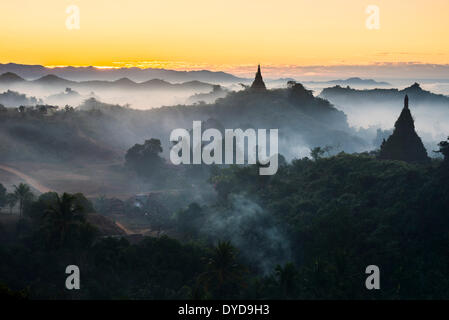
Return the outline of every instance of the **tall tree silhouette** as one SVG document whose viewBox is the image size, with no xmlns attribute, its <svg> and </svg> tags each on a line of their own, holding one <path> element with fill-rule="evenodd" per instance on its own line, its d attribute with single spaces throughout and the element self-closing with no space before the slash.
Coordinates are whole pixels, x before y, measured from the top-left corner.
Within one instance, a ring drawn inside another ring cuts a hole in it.
<svg viewBox="0 0 449 320">
<path fill-rule="evenodd" d="M 216 298 L 226 298 L 238 291 L 235 289 L 243 286 L 242 276 L 245 271 L 236 261 L 236 250 L 228 240 L 224 242 L 219 242 L 217 246 L 214 248 L 212 257 L 210 257 L 207 263 L 207 271 L 199 276 L 199 280 L 207 294 L 211 294 Z"/>
<path fill-rule="evenodd" d="M 29 186 L 25 184 L 21 183 L 20 182 L 19 186 L 14 186 L 15 190 L 14 191 L 14 195 L 19 203 L 19 216 L 22 217 L 23 213 L 24 206 L 27 201 L 31 201 L 33 197 L 33 193 L 31 191 Z"/>
<path fill-rule="evenodd" d="M 441 153 L 444 157 L 444 163 L 445 165 L 449 165 L 449 136 L 448 139 L 445 141 L 441 141 L 438 145 L 440 149 L 437 151 L 435 152 Z"/>
<path fill-rule="evenodd" d="M 84 208 L 77 203 L 75 196 L 65 193 L 62 196 L 56 195 L 56 199 L 55 203 L 47 208 L 45 212 L 44 216 L 50 228 L 50 235 L 56 238 L 56 239 L 61 247 L 64 244 L 67 233 L 70 227 L 74 224 L 81 223 L 85 221 L 85 212 Z"/>
</svg>

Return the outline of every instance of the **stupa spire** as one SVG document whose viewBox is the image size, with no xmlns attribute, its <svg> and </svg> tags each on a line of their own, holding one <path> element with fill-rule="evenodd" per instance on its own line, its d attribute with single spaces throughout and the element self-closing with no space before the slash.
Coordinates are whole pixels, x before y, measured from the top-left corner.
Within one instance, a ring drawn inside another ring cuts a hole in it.
<svg viewBox="0 0 449 320">
<path fill-rule="evenodd" d="M 251 86 L 251 89 L 254 90 L 259 90 L 261 91 L 266 90 L 266 87 L 262 77 L 260 66 L 260 63 L 258 66 L 257 72 L 255 76 L 255 78 Z"/>
<path fill-rule="evenodd" d="M 409 100 L 406 94 L 404 101 L 404 106 L 399 117 L 396 122 L 393 134 L 382 144 L 379 156 L 380 159 L 399 160 L 410 162 L 425 162 L 429 161 L 428 155 L 420 137 L 417 134 L 415 130 L 414 121 L 409 108 Z"/>
</svg>

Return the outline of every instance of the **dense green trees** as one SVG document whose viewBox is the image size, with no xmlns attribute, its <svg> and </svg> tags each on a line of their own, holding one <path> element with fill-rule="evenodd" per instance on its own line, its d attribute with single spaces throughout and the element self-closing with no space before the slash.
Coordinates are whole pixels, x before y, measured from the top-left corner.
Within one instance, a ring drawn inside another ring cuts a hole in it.
<svg viewBox="0 0 449 320">
<path fill-rule="evenodd" d="M 178 241 L 164 236 L 159 238 L 147 238 L 137 244 L 130 244 L 127 240 L 108 237 L 99 237 L 95 227 L 86 222 L 85 215 L 93 209 L 91 203 L 81 194 L 58 194 L 52 192 L 43 194 L 24 208 L 22 223 L 24 227 L 12 230 L 15 238 L 12 245 L 0 242 L 0 282 L 4 282 L 8 287 L 0 287 L 0 294 L 8 297 L 17 295 L 12 290 L 20 290 L 27 288 L 27 295 L 31 298 L 79 298 L 100 299 L 123 298 L 146 299 L 191 298 L 196 287 L 198 276 L 206 270 L 206 261 L 210 255 L 204 247 L 194 244 L 182 244 Z M 79 266 L 83 275 L 82 285 L 83 289 L 79 292 L 69 292 L 64 289 L 65 269 L 68 264 L 75 264 Z"/>
<path fill-rule="evenodd" d="M 439 159 L 427 164 L 414 164 L 398 161 L 383 161 L 367 154 L 340 154 L 332 157 L 296 160 L 280 167 L 276 175 L 260 179 L 257 166 L 214 168 L 211 180 L 218 194 L 217 203 L 208 206 L 193 204 L 174 215 L 172 221 L 178 234 L 190 235 L 182 242 L 167 237 L 147 238 L 133 245 L 124 239 L 98 237 L 94 228 L 82 219 L 91 203 L 82 196 L 49 193 L 42 195 L 23 210 L 29 228 L 19 228 L 14 247 L 0 242 L 0 280 L 14 291 L 29 287 L 30 298 L 69 297 L 62 287 L 65 265 L 76 263 L 83 272 L 83 289 L 70 298 L 141 298 L 162 299 L 170 298 L 339 299 L 448 299 L 449 294 L 447 242 L 449 238 L 449 189 L 445 167 Z M 246 207 L 234 205 L 236 194 L 242 199 L 250 199 L 267 213 L 261 217 L 269 224 L 258 224 L 259 231 L 252 230 L 253 213 L 246 213 L 250 218 L 240 228 L 245 231 L 236 237 L 228 233 L 229 241 L 220 241 L 220 233 L 202 233 L 206 221 L 210 221 L 212 212 L 222 212 L 225 217 L 237 209 L 242 216 Z M 255 267 L 250 248 L 255 254 L 271 243 L 272 226 L 282 226 L 284 247 L 290 248 L 289 263 L 280 263 L 285 259 L 275 254 L 263 258 L 277 260 L 280 265 L 270 271 Z M 366 267 L 372 264 L 379 266 L 381 274 L 381 291 L 369 291 L 364 288 Z"/>
<path fill-rule="evenodd" d="M 306 159 L 294 160 L 291 165 L 280 168 L 277 174 L 261 185 L 251 178 L 252 167 L 225 169 L 214 178 L 218 192 L 235 193 L 245 193 L 250 197 L 257 197 L 262 206 L 269 209 L 279 223 L 286 223 L 289 227 L 289 240 L 295 248 L 293 262 L 298 269 L 295 286 L 298 290 L 289 290 L 297 298 L 412 298 L 449 297 L 449 284 L 444 274 L 449 265 L 449 259 L 443 249 L 449 237 L 449 186 L 445 177 L 441 173 L 441 162 L 436 161 L 426 165 L 414 165 L 398 161 L 380 161 L 368 155 L 340 155 L 313 161 Z M 370 264 L 379 265 L 382 273 L 382 291 L 370 292 L 364 288 L 364 268 Z M 260 296 L 273 297 L 275 280 L 267 280 Z M 282 296 L 292 297 L 291 293 Z M 222 183 L 228 187 L 221 188 Z"/>
</svg>

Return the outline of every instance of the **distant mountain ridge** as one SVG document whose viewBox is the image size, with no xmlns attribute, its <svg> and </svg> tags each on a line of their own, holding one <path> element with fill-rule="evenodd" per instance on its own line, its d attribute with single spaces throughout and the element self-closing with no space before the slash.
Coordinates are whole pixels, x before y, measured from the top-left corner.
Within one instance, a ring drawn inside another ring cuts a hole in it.
<svg viewBox="0 0 449 320">
<path fill-rule="evenodd" d="M 26 80 L 16 74 L 11 72 L 7 72 L 0 75 L 0 84 L 4 83 L 8 83 L 21 82 Z"/>
<path fill-rule="evenodd" d="M 179 82 L 197 81 L 213 83 L 232 83 L 246 80 L 244 78 L 240 78 L 228 73 L 218 71 L 218 72 L 206 70 L 194 71 L 180 71 L 163 69 L 147 68 L 143 69 L 134 67 L 132 68 L 101 69 L 90 66 L 88 67 L 73 67 L 69 66 L 65 67 L 50 68 L 40 65 L 27 65 L 21 64 L 9 63 L 7 64 L 0 64 L 0 74 L 7 73 L 13 73 L 28 80 L 37 79 L 47 75 L 53 75 L 74 81 L 102 80 L 105 81 L 115 81 L 123 78 L 127 78 L 135 82 L 141 82 L 150 79 L 160 79 L 165 81 L 178 83 Z"/>
<path fill-rule="evenodd" d="M 153 79 L 138 83 L 133 81 L 128 78 L 123 78 L 113 81 L 100 80 L 82 81 L 78 81 L 68 80 L 52 74 L 46 75 L 34 80 L 26 80 L 15 74 L 10 72 L 0 75 L 0 84 L 5 86 L 12 85 L 19 83 L 24 86 L 48 86 L 57 87 L 62 89 L 67 88 L 73 88 L 77 89 L 81 88 L 93 90 L 102 89 L 118 89 L 141 90 L 169 90 L 173 89 L 184 90 L 204 90 L 209 91 L 213 89 L 213 85 L 199 81 L 194 80 L 181 83 L 172 83 L 159 79 Z"/>
<path fill-rule="evenodd" d="M 327 84 L 332 85 L 332 84 L 336 85 L 363 86 L 391 86 L 391 84 L 387 82 L 379 82 L 375 80 L 371 79 L 364 79 L 357 77 L 350 77 L 352 78 L 345 79 L 341 79 L 326 81 L 306 81 L 303 83 L 310 84 Z"/>
<path fill-rule="evenodd" d="M 422 89 L 418 83 L 414 83 L 414 84 L 401 90 L 397 89 L 367 89 L 361 90 L 347 87 L 345 88 L 338 85 L 333 87 L 323 89 L 319 96 L 336 104 L 344 104 L 347 98 L 357 102 L 369 101 L 371 102 L 384 103 L 385 101 L 398 100 L 402 100 L 406 94 L 408 95 L 414 103 L 440 103 L 449 105 L 449 97 L 444 95 L 434 93 Z"/>
</svg>

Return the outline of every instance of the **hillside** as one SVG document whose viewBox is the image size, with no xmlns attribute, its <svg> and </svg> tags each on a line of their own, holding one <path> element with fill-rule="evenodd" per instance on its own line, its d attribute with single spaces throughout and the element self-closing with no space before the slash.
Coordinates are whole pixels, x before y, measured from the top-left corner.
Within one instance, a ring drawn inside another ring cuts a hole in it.
<svg viewBox="0 0 449 320">
<path fill-rule="evenodd" d="M 406 95 L 410 98 L 410 108 L 418 133 L 428 145 L 434 145 L 445 137 L 449 131 L 449 123 L 443 120 L 449 118 L 449 97 L 444 95 L 438 94 L 422 89 L 420 85 L 416 83 L 403 89 L 383 89 L 361 90 L 345 87 L 337 86 L 324 89 L 319 96 L 330 101 L 336 108 L 345 112 L 348 116 L 348 120 L 351 125 L 365 128 L 372 127 L 378 127 L 382 129 L 391 129 L 400 113 L 403 105 L 403 100 Z M 433 151 L 430 148 L 428 152 Z"/>
<path fill-rule="evenodd" d="M 338 85 L 330 88 L 323 89 L 319 96 L 332 102 L 339 105 L 343 105 L 350 100 L 351 103 L 361 103 L 365 104 L 368 102 L 381 104 L 388 103 L 394 103 L 402 101 L 405 95 L 409 96 L 410 100 L 419 105 L 428 104 L 442 104 L 449 105 L 449 97 L 445 96 L 446 95 L 435 94 L 429 91 L 423 90 L 419 84 L 416 83 L 401 90 L 397 89 L 378 89 L 360 90 L 347 87 L 345 88 Z"/>
<path fill-rule="evenodd" d="M 397 161 L 380 161 L 366 154 L 354 155 L 341 154 L 334 157 L 320 159 L 313 161 L 306 159 L 294 160 L 291 165 L 284 165 L 276 175 L 264 180 L 258 179 L 257 168 L 232 168 L 219 172 L 212 178 L 224 207 L 232 205 L 235 194 L 240 194 L 254 202 L 275 217 L 271 224 L 283 229 L 288 236 L 283 242 L 291 251 L 291 260 L 297 267 L 288 266 L 289 282 L 289 298 L 312 299 L 406 299 L 449 298 L 445 271 L 449 266 L 448 256 L 444 253 L 449 233 L 449 199 L 448 170 L 441 162 L 425 165 L 412 165 Z M 370 264 L 378 265 L 382 273 L 382 289 L 376 293 L 370 292 L 360 285 L 365 279 L 364 269 Z M 269 282 L 263 291 L 263 297 L 285 297 L 285 291 L 277 291 L 276 282 Z M 264 216 L 253 214 L 251 230 L 257 230 L 264 225 Z M 194 225 L 207 230 L 207 224 L 197 220 Z M 217 207 L 203 209 L 204 219 L 208 217 L 204 210 L 218 211 Z M 247 243 L 251 241 L 252 236 L 247 235 Z M 274 261 L 283 261 L 278 256 Z"/>
<path fill-rule="evenodd" d="M 94 99 L 89 99 L 76 110 L 62 110 L 45 114 L 30 107 L 22 114 L 11 111 L 0 115 L 0 119 L 4 124 L 0 129 L 3 142 L 1 149 L 6 150 L 0 155 L 1 159 L 61 159 L 73 161 L 77 159 L 111 159 L 122 154 L 134 144 L 150 137 L 161 139 L 164 150 L 168 151 L 168 138 L 172 130 L 178 128 L 191 128 L 192 121 L 214 119 L 227 128 L 278 128 L 281 141 L 280 152 L 290 158 L 298 155 L 299 147 L 305 148 L 327 144 L 337 146 L 348 152 L 359 151 L 364 148 L 364 142 L 352 135 L 344 113 L 335 109 L 329 102 L 315 97 L 300 85 L 294 88 L 273 90 L 262 93 L 253 93 L 245 91 L 231 93 L 212 104 L 204 105 L 183 105 L 159 108 L 143 111 L 102 103 Z M 300 140 L 295 144 L 291 145 L 296 136 Z"/>
<path fill-rule="evenodd" d="M 330 158 L 300 159 L 282 165 L 276 176 L 259 177 L 257 166 L 233 167 L 213 171 L 210 181 L 217 193 L 214 203 L 208 204 L 193 203 L 184 209 L 170 212 L 164 228 L 177 230 L 177 240 L 167 237 L 142 237 L 137 241 L 96 235 L 90 224 L 71 224 L 63 243 L 50 240 L 61 232 L 58 226 L 42 228 L 37 217 L 21 226 L 8 242 L 4 240 L 0 243 L 0 264 L 3 282 L 14 291 L 26 288 L 33 298 L 121 299 L 125 298 L 228 299 L 448 299 L 446 270 L 449 266 L 447 252 L 449 198 L 447 162 L 437 161 L 424 165 L 409 164 L 398 161 L 382 161 L 366 154 L 340 154 Z M 56 285 L 61 281 L 57 271 L 72 260 L 81 261 L 84 272 L 83 290 L 70 295 Z M 211 270 L 209 261 L 227 255 L 231 266 L 220 287 L 214 286 L 215 278 L 203 280 L 206 272 Z M 366 266 L 373 264 L 380 267 L 382 290 L 370 291 L 364 287 Z M 30 214 L 37 214 L 47 194 L 32 203 Z M 0 222 L 2 228 L 9 228 L 6 220 Z M 32 273 L 22 266 L 33 266 Z"/>
</svg>

